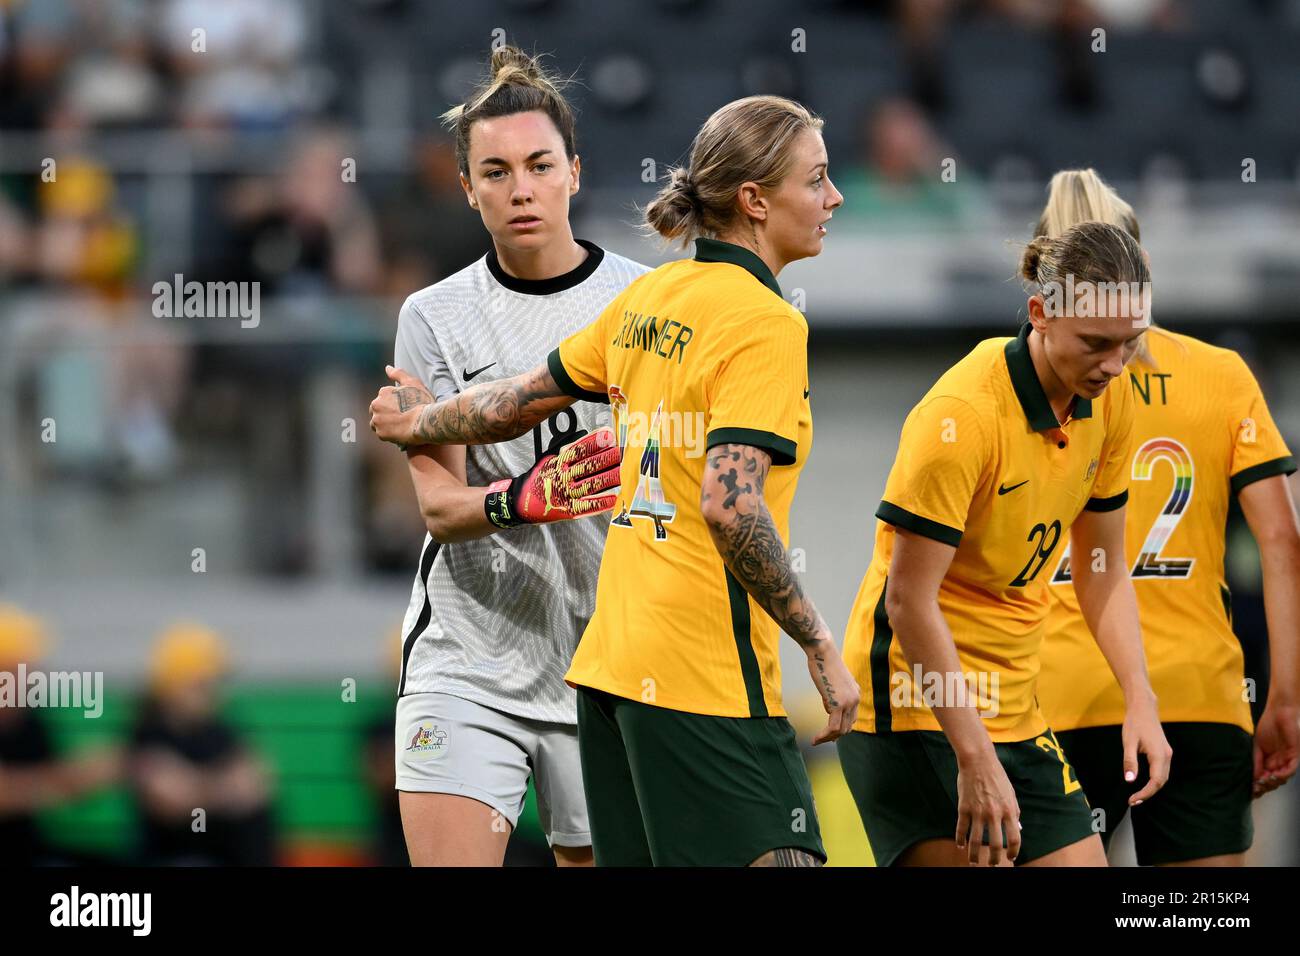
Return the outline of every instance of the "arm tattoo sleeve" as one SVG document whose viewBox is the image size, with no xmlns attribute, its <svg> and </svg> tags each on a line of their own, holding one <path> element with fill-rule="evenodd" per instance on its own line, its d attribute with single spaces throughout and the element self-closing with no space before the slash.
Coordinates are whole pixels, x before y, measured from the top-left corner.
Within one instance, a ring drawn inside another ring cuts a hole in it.
<svg viewBox="0 0 1300 956">
<path fill-rule="evenodd" d="M 414 430 L 414 444 L 490 444 L 518 437 L 552 414 L 572 404 L 576 400 L 561 391 L 546 366 L 542 365 L 532 371 L 504 380 L 477 385 L 455 397 L 427 406 L 421 414 Z"/>
<path fill-rule="evenodd" d="M 710 532 L 727 568 L 785 632 L 806 648 L 824 636 L 827 627 L 812 602 L 804 593 L 763 497 L 763 489 L 771 459 L 764 450 L 744 444 L 723 444 L 709 449 L 706 460 L 702 504 L 707 504 L 716 496 L 720 501 L 707 512 Z"/>
</svg>

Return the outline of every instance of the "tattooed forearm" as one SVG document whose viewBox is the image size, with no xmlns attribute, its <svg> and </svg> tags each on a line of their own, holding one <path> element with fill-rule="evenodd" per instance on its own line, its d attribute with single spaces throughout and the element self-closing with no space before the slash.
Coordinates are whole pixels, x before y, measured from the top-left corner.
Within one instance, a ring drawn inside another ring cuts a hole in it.
<svg viewBox="0 0 1300 956">
<path fill-rule="evenodd" d="M 476 385 L 456 397 L 425 407 L 413 431 L 414 444 L 485 444 L 503 441 L 518 437 L 549 416 L 573 403 L 574 399 L 562 392 L 545 366 L 509 379 Z"/>
<path fill-rule="evenodd" d="M 713 540 L 729 570 L 781 628 L 807 649 L 825 637 L 828 629 L 814 605 L 805 594 L 763 498 L 763 488 L 770 465 L 770 456 L 760 449 L 748 445 L 728 444 L 709 449 L 703 483 L 702 505 Z"/>
</svg>

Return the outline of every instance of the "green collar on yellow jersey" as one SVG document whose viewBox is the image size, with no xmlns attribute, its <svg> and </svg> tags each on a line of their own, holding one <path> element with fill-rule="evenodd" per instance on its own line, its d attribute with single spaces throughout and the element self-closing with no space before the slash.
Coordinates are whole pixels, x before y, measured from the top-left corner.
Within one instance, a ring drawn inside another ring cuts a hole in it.
<svg viewBox="0 0 1300 956">
<path fill-rule="evenodd" d="M 701 237 L 696 239 L 696 251 L 695 260 L 702 262 L 723 262 L 738 265 L 747 270 L 778 296 L 784 297 L 775 277 L 760 257 L 750 250 L 735 244 L 713 239 Z"/>
<path fill-rule="evenodd" d="M 1028 344 L 1028 336 L 1032 326 L 1026 321 L 1022 326 L 1017 337 L 1008 342 L 1005 347 L 1005 357 L 1013 388 L 1030 424 L 1034 431 L 1043 431 L 1060 427 L 1060 423 L 1047 398 L 1034 366 Z M 1092 401 L 1076 396 L 1071 419 L 1090 419 L 1092 412 Z"/>
</svg>

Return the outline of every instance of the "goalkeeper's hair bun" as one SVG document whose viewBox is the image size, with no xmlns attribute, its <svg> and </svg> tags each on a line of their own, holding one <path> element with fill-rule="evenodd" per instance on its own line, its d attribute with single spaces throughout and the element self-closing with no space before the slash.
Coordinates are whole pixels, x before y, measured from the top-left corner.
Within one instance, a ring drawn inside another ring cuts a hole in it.
<svg viewBox="0 0 1300 956">
<path fill-rule="evenodd" d="M 577 156 L 575 112 L 563 93 L 572 82 L 543 67 L 540 55 L 532 56 L 515 46 L 505 45 L 493 51 L 489 60 L 487 76 L 474 89 L 463 104 L 453 107 L 442 114 L 441 121 L 454 133 L 458 166 L 462 174 L 468 176 L 470 136 L 472 125 L 477 120 L 535 111 L 545 112 L 553 122 L 563 141 L 567 159 Z"/>
</svg>

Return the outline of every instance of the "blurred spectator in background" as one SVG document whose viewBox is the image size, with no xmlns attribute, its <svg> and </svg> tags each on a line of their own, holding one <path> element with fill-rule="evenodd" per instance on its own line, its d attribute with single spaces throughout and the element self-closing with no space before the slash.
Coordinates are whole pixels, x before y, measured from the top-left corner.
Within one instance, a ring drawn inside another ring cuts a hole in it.
<svg viewBox="0 0 1300 956">
<path fill-rule="evenodd" d="M 87 288 L 107 298 L 119 299 L 125 295 L 136 263 L 138 248 L 137 230 L 131 218 L 117 206 L 115 184 L 110 170 L 87 156 L 70 155 L 59 158 L 52 181 L 42 183 L 38 193 L 40 221 L 37 231 L 37 266 L 41 282 L 55 287 L 68 286 Z"/>
<path fill-rule="evenodd" d="M 163 0 L 158 20 L 158 39 L 167 62 L 180 87 L 178 109 L 180 125 L 256 130 L 285 128 L 311 99 L 310 74 L 299 64 L 307 41 L 307 26 L 303 4 L 297 0 Z"/>
<path fill-rule="evenodd" d="M 120 751 L 102 748 L 69 756 L 56 755 L 41 709 L 0 704 L 0 865 L 26 866 L 71 862 L 64 853 L 46 844 L 37 824 L 37 813 L 114 783 L 121 776 L 122 762 Z M 11 605 L 0 605 L 0 672 L 8 673 L 17 682 L 20 663 L 32 671 L 44 655 L 46 640 L 40 621 Z"/>
<path fill-rule="evenodd" d="M 261 303 L 280 297 L 274 320 L 283 340 L 257 343 L 258 331 L 236 344 L 207 351 L 208 368 L 255 386 L 257 410 L 246 408 L 243 418 L 257 423 L 246 449 L 249 461 L 241 471 L 250 504 L 248 515 L 260 567 L 279 573 L 301 573 L 312 561 L 311 544 L 303 531 L 307 516 L 302 497 L 285 502 L 280 493 L 285 486 L 301 486 L 307 465 L 305 454 L 284 453 L 306 441 L 300 410 L 303 393 L 329 358 L 381 372 L 383 353 L 367 342 L 354 351 L 332 350 L 316 337 L 323 325 L 350 326 L 361 338 L 370 334 L 371 313 L 354 308 L 348 297 L 373 296 L 382 286 L 379 236 L 369 197 L 360 182 L 365 171 L 353 143 L 335 131 L 316 127 L 295 134 L 285 164 L 276 175 L 240 178 L 225 192 L 221 206 L 221 233 L 208 260 L 197 267 L 206 279 L 223 282 L 256 282 Z M 372 386 L 358 387 L 350 408 L 364 406 L 363 396 Z M 348 384 L 335 384 L 334 394 L 342 394 Z"/>
<path fill-rule="evenodd" d="M 75 55 L 74 37 L 77 25 L 77 10 L 72 0 L 0 0 L 0 128 L 12 130 L 33 130 L 41 128 L 50 105 L 59 92 L 59 79 Z"/>
<path fill-rule="evenodd" d="M 101 129 L 141 127 L 158 124 L 164 117 L 165 104 L 162 81 L 152 62 L 152 47 L 148 40 L 152 7 L 150 0 L 101 0 L 95 3 L 78 0 L 74 5 L 78 14 L 74 35 L 67 38 L 77 54 L 60 78 L 59 95 L 47 120 L 47 126 L 85 125 Z M 67 0 L 55 0 L 51 7 L 67 6 Z M 40 0 L 39 6 L 46 7 L 46 0 Z"/>
<path fill-rule="evenodd" d="M 345 178 L 344 160 L 357 158 L 346 139 L 336 132 L 320 129 L 304 132 L 296 141 L 285 169 L 275 178 L 246 178 L 235 185 L 228 196 L 227 209 L 232 235 L 229 261 L 217 270 L 221 279 L 262 282 L 261 295 L 342 293 L 367 294 L 379 288 L 380 260 L 377 228 L 365 193 L 354 177 Z"/>
<path fill-rule="evenodd" d="M 895 0 L 893 5 L 910 77 L 912 95 L 919 104 L 932 113 L 942 112 L 948 105 L 947 79 L 942 67 L 942 44 L 949 22 L 958 4 L 958 0 Z"/>
<path fill-rule="evenodd" d="M 148 20 L 155 5 L 147 0 L 0 0 L 0 109 L 0 127 L 27 130 L 60 125 L 57 115 L 73 113 L 83 122 L 102 128 L 145 125 L 162 120 L 163 103 L 161 78 L 153 67 Z"/>
<path fill-rule="evenodd" d="M 385 240 L 384 257 L 386 268 L 384 293 L 403 300 L 413 289 L 420 289 L 459 271 L 491 250 L 491 241 L 477 212 L 470 208 L 460 182 L 454 147 L 446 133 L 432 133 L 419 138 L 412 148 L 412 175 L 401 179 L 399 188 L 383 200 L 380 221 Z"/>
<path fill-rule="evenodd" d="M 274 861 L 273 828 L 268 770 L 219 714 L 219 688 L 228 668 L 225 645 L 215 633 L 198 626 L 181 624 L 162 634 L 153 654 L 149 689 L 131 738 L 130 774 L 141 825 L 140 861 L 150 865 L 271 865 Z"/>
<path fill-rule="evenodd" d="M 1180 23 L 1176 0 L 891 0 L 890 5 L 897 22 L 910 77 L 912 97 L 932 114 L 946 111 L 950 104 L 950 78 L 945 67 L 944 42 L 955 17 L 966 14 L 979 14 L 1002 19 L 1029 29 L 1049 32 L 1056 55 L 1060 103 L 1077 110 L 1089 110 L 1098 105 L 1099 93 L 1094 74 L 1095 63 L 1091 48 L 1091 31 L 1098 27 L 1128 30 L 1151 29 L 1171 29 Z"/>
<path fill-rule="evenodd" d="M 46 463 L 54 469 L 99 480 L 106 475 L 115 487 L 134 480 L 155 481 L 170 475 L 179 462 L 173 427 L 189 380 L 190 354 L 176 326 L 154 318 L 135 285 L 139 240 L 135 221 L 118 202 L 115 181 L 106 167 L 86 154 L 70 153 L 59 158 L 50 182 L 39 181 L 35 195 L 36 223 L 29 229 L 12 205 L 7 214 L 0 198 L 0 268 L 26 269 L 37 284 L 64 291 L 60 298 L 41 302 L 22 300 L 7 312 L 21 356 L 41 357 L 40 367 L 19 371 L 32 376 L 36 407 L 60 423 L 59 441 L 41 445 Z M 79 347 L 63 349 L 65 341 L 79 342 Z"/>
<path fill-rule="evenodd" d="M 919 107 L 908 99 L 896 98 L 879 101 L 869 113 L 862 126 L 862 150 L 858 165 L 836 175 L 837 184 L 845 197 L 844 208 L 836 214 L 849 216 L 861 224 L 887 231 L 913 227 L 927 231 L 985 213 L 980 185 L 969 168 L 958 168 L 953 150 L 941 140 Z M 946 160 L 952 160 L 951 175 L 944 177 Z"/>
</svg>

